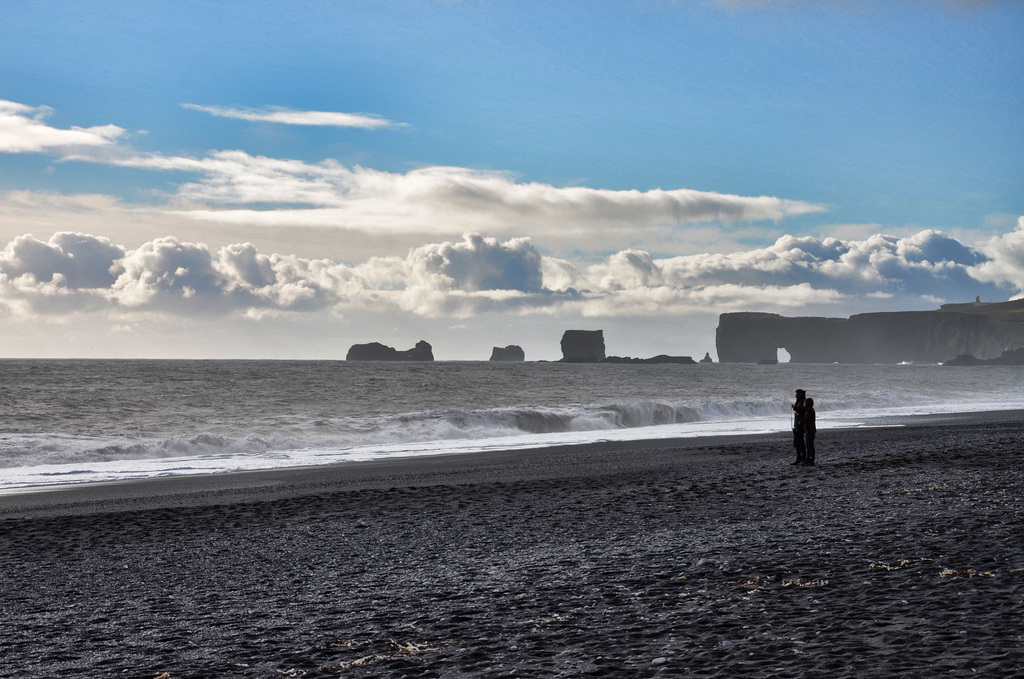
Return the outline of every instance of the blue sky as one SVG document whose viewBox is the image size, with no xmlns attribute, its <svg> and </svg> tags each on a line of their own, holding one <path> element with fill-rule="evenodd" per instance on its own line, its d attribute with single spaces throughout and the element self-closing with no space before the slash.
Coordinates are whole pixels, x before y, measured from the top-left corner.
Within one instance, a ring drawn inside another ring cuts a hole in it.
<svg viewBox="0 0 1024 679">
<path fill-rule="evenodd" d="M 1009 299 L 1024 288 L 1024 41 L 1024 5 L 1008 1 L 787 2 L 726 0 L 586 2 L 72 2 L 9 2 L 0 24 L 0 114 L 0 301 L 0 311 L 17 330 L 0 353 L 333 357 L 358 340 L 405 345 L 425 337 L 443 358 L 486 357 L 492 344 L 523 343 L 529 358 L 557 358 L 557 339 L 566 327 L 604 327 L 612 354 L 713 353 L 713 329 L 719 311 L 750 310 L 842 316 L 861 311 L 934 307 L 946 301 Z M 72 274 L 73 247 L 109 253 L 108 278 Z M 54 327 L 74 329 L 74 340 L 48 339 Z M 228 265 L 247 242 L 247 267 Z M 54 238 L 68 231 L 90 239 Z"/>
</svg>

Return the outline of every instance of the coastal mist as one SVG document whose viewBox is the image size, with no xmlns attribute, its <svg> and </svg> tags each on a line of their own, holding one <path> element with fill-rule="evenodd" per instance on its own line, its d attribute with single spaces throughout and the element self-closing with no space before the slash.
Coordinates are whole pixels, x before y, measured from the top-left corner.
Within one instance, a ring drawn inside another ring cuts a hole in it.
<svg viewBox="0 0 1024 679">
<path fill-rule="evenodd" d="M 591 442 L 782 432 L 788 429 L 793 389 L 802 388 L 816 399 L 819 429 L 894 424 L 915 416 L 1024 408 L 1024 381 L 1019 366 L 955 368 L 932 365 L 757 365 L 741 364 L 641 365 L 457 362 L 407 363 L 321 361 L 2 360 L 0 368 L 0 491 L 87 482 L 325 464 L 390 457 L 560 445 Z"/>
</svg>

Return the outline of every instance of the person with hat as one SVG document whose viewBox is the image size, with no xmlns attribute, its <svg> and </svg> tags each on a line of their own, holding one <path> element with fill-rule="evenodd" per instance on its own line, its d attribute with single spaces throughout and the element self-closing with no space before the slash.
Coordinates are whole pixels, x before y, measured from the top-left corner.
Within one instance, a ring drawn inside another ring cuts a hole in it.
<svg viewBox="0 0 1024 679">
<path fill-rule="evenodd" d="M 796 389 L 795 394 L 795 401 L 791 407 L 794 413 L 793 426 L 794 445 L 796 449 L 796 461 L 790 464 L 798 465 L 804 464 L 806 460 L 806 451 L 804 434 L 805 430 L 804 414 L 806 409 L 805 400 L 806 392 L 802 389 Z"/>
</svg>

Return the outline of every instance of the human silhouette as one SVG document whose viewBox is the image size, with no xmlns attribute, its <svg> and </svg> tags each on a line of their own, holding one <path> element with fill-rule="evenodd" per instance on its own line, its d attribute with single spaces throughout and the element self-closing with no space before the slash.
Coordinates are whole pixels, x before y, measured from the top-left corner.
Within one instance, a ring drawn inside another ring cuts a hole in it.
<svg viewBox="0 0 1024 679">
<path fill-rule="evenodd" d="M 816 434 L 816 414 L 813 398 L 805 398 L 805 408 L 803 416 L 804 431 L 803 433 L 805 448 L 804 465 L 815 465 L 815 447 L 814 443 Z"/>
<path fill-rule="evenodd" d="M 804 414 L 806 406 L 805 390 L 801 389 L 795 389 L 795 401 L 791 406 L 794 413 L 793 422 L 793 427 L 794 445 L 796 449 L 796 459 L 792 464 L 804 464 L 806 453 L 804 434 Z"/>
</svg>

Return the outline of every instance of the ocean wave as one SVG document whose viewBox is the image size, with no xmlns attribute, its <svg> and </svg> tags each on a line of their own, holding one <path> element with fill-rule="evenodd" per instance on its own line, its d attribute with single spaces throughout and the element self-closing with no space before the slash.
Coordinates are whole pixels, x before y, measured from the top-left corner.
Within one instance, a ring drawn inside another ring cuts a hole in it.
<svg viewBox="0 0 1024 679">
<path fill-rule="evenodd" d="M 257 457 L 268 459 L 293 452 L 341 451 L 370 447 L 432 445 L 513 437 L 541 437 L 636 429 L 666 425 L 693 425 L 696 430 L 712 425 L 719 431 L 733 423 L 738 431 L 750 423 L 772 420 L 777 428 L 786 428 L 791 414 L 788 400 L 745 398 L 726 399 L 704 398 L 675 402 L 665 399 L 644 399 L 622 402 L 553 406 L 531 405 L 477 409 L 449 408 L 373 416 L 352 416 L 318 413 L 305 416 L 293 412 L 281 417 L 262 413 L 255 419 L 188 423 L 199 430 L 185 435 L 158 436 L 140 432 L 131 436 L 89 436 L 64 433 L 0 433 L 0 468 L 8 469 L 44 465 L 84 465 L 122 461 L 182 458 Z M 819 405 L 819 417 L 869 417 L 969 409 L 959 397 L 943 406 L 932 399 L 893 390 L 871 388 L 836 396 Z M 972 409 L 999 409 L 999 403 L 984 404 L 975 398 Z"/>
<path fill-rule="evenodd" d="M 205 433 L 189 437 L 175 437 L 164 439 L 120 439 L 62 434 L 32 434 L 0 435 L 0 468 L 61 464 L 81 464 L 116 461 L 232 454 L 248 454 L 268 451 L 267 443 L 258 437 L 230 437 Z"/>
<path fill-rule="evenodd" d="M 658 425 L 735 420 L 778 416 L 785 413 L 782 407 L 751 401 L 726 404 L 710 401 L 700 404 L 674 404 L 659 400 L 595 405 L 573 405 L 562 407 L 525 406 L 476 410 L 450 409 L 409 413 L 372 418 L 319 418 L 294 421 L 275 430 L 253 433 L 247 423 L 236 423 L 234 433 L 200 432 L 189 436 L 124 438 L 79 436 L 64 434 L 34 434 L 0 435 L 0 468 L 60 464 L 82 464 L 113 461 L 230 455 L 271 455 L 276 451 L 303 449 L 332 449 L 401 443 L 495 438 L 499 437 L 639 428 Z"/>
</svg>

